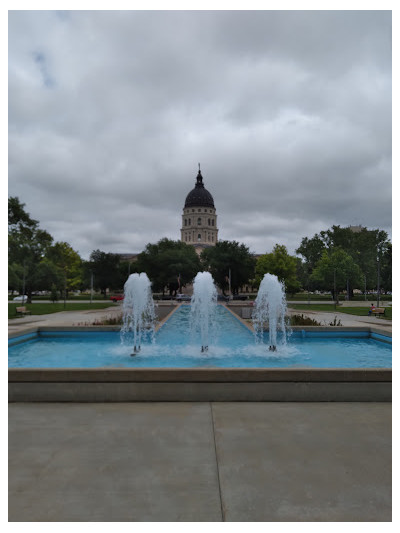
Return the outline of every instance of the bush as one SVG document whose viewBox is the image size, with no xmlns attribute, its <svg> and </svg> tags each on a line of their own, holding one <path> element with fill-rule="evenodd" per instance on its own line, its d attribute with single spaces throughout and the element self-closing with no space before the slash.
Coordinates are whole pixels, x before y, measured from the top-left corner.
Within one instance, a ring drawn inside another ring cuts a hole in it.
<svg viewBox="0 0 400 533">
<path fill-rule="evenodd" d="M 293 326 L 319 326 L 322 324 L 315 320 L 302 314 L 300 315 L 292 315 L 290 318 L 290 324 Z"/>
</svg>

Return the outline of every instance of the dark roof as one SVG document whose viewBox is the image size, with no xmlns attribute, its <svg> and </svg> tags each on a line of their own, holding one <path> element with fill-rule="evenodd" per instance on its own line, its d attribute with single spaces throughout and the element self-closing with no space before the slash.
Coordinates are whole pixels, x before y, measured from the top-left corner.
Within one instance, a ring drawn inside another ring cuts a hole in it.
<svg viewBox="0 0 400 533">
<path fill-rule="evenodd" d="M 212 196 L 208 190 L 204 187 L 202 175 L 200 169 L 199 171 L 196 180 L 195 188 L 190 191 L 186 198 L 185 204 L 184 208 L 193 207 L 210 207 L 214 208 L 214 201 Z"/>
</svg>

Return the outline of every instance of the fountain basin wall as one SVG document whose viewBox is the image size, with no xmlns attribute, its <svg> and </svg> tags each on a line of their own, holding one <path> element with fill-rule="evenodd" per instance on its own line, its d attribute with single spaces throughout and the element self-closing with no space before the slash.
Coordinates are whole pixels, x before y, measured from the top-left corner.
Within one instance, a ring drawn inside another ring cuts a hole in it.
<svg viewBox="0 0 400 533">
<path fill-rule="evenodd" d="M 392 401 L 392 369 L 348 369 L 274 368 L 262 369 L 200 368 L 166 369 L 128 368 L 92 368 L 88 369 L 68 368 L 63 369 L 11 368 L 9 372 L 9 402 L 116 402 L 139 401 L 361 401 Z M 335 331 L 366 331 L 372 334 L 389 336 L 377 328 L 336 328 Z M 83 328 L 70 328 L 63 328 L 67 331 L 98 330 L 102 331 L 119 330 L 115 327 Z M 299 327 L 298 331 L 332 331 L 332 328 L 320 327 Z M 34 335 L 41 331 L 49 331 L 62 329 L 46 327 L 27 330 L 25 334 Z"/>
</svg>

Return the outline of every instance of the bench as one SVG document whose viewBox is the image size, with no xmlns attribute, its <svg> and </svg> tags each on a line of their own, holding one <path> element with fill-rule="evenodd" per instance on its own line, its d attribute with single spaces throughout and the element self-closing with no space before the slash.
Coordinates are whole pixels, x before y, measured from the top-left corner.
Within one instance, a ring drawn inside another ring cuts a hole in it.
<svg viewBox="0 0 400 533">
<path fill-rule="evenodd" d="M 371 312 L 376 316 L 384 316 L 385 314 L 385 308 L 376 308 Z"/>
<path fill-rule="evenodd" d="M 16 314 L 19 315 L 23 316 L 26 315 L 31 314 L 31 311 L 26 308 L 25 306 L 20 306 L 22 307 L 16 307 Z"/>
</svg>

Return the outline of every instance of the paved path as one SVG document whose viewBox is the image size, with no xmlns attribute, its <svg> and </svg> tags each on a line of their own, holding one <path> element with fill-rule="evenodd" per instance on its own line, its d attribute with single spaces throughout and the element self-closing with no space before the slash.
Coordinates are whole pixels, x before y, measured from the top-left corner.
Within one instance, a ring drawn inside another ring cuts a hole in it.
<svg viewBox="0 0 400 533">
<path fill-rule="evenodd" d="M 388 332 L 392 332 L 392 322 L 393 321 L 374 316 L 360 316 L 342 313 L 338 310 L 335 312 L 313 311 L 293 309 L 289 309 L 289 314 L 302 315 L 312 318 L 324 326 L 328 326 L 336 321 L 336 325 L 352 327 L 372 326 L 379 327 Z M 341 324 L 337 324 L 339 320 Z"/>
<path fill-rule="evenodd" d="M 18 318 L 8 319 L 8 333 L 22 331 L 30 327 L 47 326 L 66 326 L 91 325 L 97 320 L 104 318 L 112 318 L 117 316 L 122 313 L 122 306 L 114 304 L 108 308 L 102 309 L 97 309 L 81 311 L 64 311 L 55 313 L 40 315 L 30 315 Z"/>
<path fill-rule="evenodd" d="M 96 320 L 105 317 L 111 318 L 116 316 L 122 312 L 122 306 L 119 304 L 114 304 L 108 308 L 97 310 L 73 311 L 66 311 L 44 315 L 34 315 L 8 320 L 8 329 L 9 333 L 22 331 L 27 328 L 37 326 L 60 326 L 89 325 L 93 324 Z M 288 310 L 292 314 L 302 314 L 310 317 L 324 325 L 328 325 L 334 322 L 335 318 L 340 321 L 342 326 L 378 326 L 391 333 L 392 329 L 392 321 L 373 316 L 359 316 L 336 312 L 327 312 L 300 310 Z"/>
<path fill-rule="evenodd" d="M 256 522 L 279 521 L 391 521 L 391 403 L 211 403 L 200 403 L 28 404 L 9 404 L 9 522 L 92 521 L 162 521 Z"/>
</svg>

